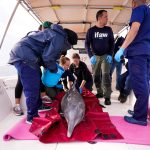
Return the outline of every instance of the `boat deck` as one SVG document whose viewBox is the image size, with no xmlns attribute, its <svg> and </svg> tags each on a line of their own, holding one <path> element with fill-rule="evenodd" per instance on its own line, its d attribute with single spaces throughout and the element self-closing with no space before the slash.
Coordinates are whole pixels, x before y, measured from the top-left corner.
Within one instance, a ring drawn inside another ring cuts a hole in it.
<svg viewBox="0 0 150 150">
<path fill-rule="evenodd" d="M 20 120 L 21 120 L 23 116 L 15 116 L 12 111 L 12 107 L 14 103 L 15 99 L 14 98 L 14 89 L 16 81 L 16 77 L 12 77 L 14 78 L 4 79 L 0 80 L 0 93 L 4 92 L 0 99 L 0 120 L 1 118 L 0 125 L 0 150 L 28 150 L 34 149 L 39 150 L 71 150 L 69 149 L 74 150 L 80 149 L 85 150 L 98 150 L 96 149 L 108 150 L 149 150 L 150 146 L 139 145 L 135 145 L 122 143 L 107 143 L 99 142 L 95 144 L 90 144 L 86 142 L 64 143 L 45 144 L 38 142 L 40 141 L 26 140 L 11 140 L 7 142 L 3 141 L 2 137 L 6 132 Z M 112 95 L 112 105 L 107 107 L 107 108 L 102 109 L 106 112 L 109 112 L 110 116 L 122 116 L 127 114 L 127 110 L 133 107 L 133 96 L 131 95 L 128 100 L 125 104 L 121 104 L 117 99 L 118 93 L 117 91 L 114 91 Z M 25 104 L 23 99 L 23 104 L 25 110 Z M 103 104 L 103 100 L 101 100 L 101 104 Z M 8 108 L 5 106 L 8 105 Z"/>
</svg>

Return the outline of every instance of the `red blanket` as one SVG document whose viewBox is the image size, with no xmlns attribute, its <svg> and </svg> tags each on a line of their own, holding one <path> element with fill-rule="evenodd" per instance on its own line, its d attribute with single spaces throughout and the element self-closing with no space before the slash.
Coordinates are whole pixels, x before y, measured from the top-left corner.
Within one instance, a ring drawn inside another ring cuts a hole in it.
<svg viewBox="0 0 150 150">
<path fill-rule="evenodd" d="M 98 138 L 104 139 L 106 140 L 119 139 L 123 139 L 123 138 L 117 130 L 110 120 L 108 113 L 103 112 L 103 111 L 100 105 L 99 106 L 99 101 L 94 94 L 89 91 L 85 90 L 84 91 L 82 95 L 86 105 L 86 114 L 84 119 L 80 124 L 76 126 L 74 130 L 71 138 L 67 138 L 67 124 L 65 118 L 64 118 L 59 114 L 60 110 L 60 105 L 62 98 L 64 95 L 64 93 L 61 93 L 57 96 L 55 101 L 51 104 L 49 105 L 53 107 L 53 109 L 47 112 L 46 113 L 44 117 L 34 119 L 30 129 L 30 133 L 31 132 L 37 136 L 38 136 L 40 141 L 44 143 L 61 142 L 85 141 L 93 141 Z"/>
</svg>

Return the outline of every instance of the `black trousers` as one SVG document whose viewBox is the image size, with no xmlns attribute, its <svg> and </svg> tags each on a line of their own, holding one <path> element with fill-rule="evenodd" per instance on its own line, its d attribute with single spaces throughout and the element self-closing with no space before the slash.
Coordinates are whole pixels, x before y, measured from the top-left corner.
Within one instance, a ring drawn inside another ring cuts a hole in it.
<svg viewBox="0 0 150 150">
<path fill-rule="evenodd" d="M 21 98 L 22 93 L 23 89 L 23 88 L 20 78 L 19 74 L 18 73 L 18 78 L 17 83 L 15 89 L 15 98 Z M 41 80 L 40 83 L 40 90 L 41 94 L 43 92 L 45 92 L 45 87 L 43 83 L 42 82 Z M 41 77 L 42 76 L 42 72 L 40 72 Z"/>
</svg>

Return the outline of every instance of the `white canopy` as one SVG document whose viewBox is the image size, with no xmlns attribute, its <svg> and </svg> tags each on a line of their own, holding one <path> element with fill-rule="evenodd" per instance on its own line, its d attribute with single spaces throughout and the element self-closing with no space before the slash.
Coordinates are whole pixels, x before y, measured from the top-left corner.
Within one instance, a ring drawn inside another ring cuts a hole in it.
<svg viewBox="0 0 150 150">
<path fill-rule="evenodd" d="M 69 28 L 77 32 L 80 36 L 85 34 L 89 27 L 94 25 L 96 20 L 95 15 L 96 17 L 96 12 L 101 9 L 104 9 L 108 11 L 109 16 L 109 20 L 108 25 L 111 26 L 115 34 L 128 24 L 131 12 L 131 0 L 23 0 L 23 4 L 24 2 L 32 12 L 33 11 L 36 16 L 43 22 L 44 21 L 50 21 L 54 23 L 56 23 L 60 22 L 60 25 L 61 23 L 63 27 Z"/>
</svg>

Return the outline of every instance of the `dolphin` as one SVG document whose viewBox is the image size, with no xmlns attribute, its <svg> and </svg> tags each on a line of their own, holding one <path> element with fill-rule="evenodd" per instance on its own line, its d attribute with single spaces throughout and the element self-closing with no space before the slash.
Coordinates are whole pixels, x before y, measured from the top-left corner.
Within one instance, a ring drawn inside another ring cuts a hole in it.
<svg viewBox="0 0 150 150">
<path fill-rule="evenodd" d="M 84 101 L 82 97 L 78 91 L 75 86 L 75 83 L 74 83 L 71 88 L 64 96 L 62 99 L 61 106 L 61 110 L 67 122 L 68 126 L 67 136 L 69 139 L 72 135 L 73 131 L 75 127 L 76 126 L 82 121 L 85 115 L 85 105 Z"/>
</svg>

